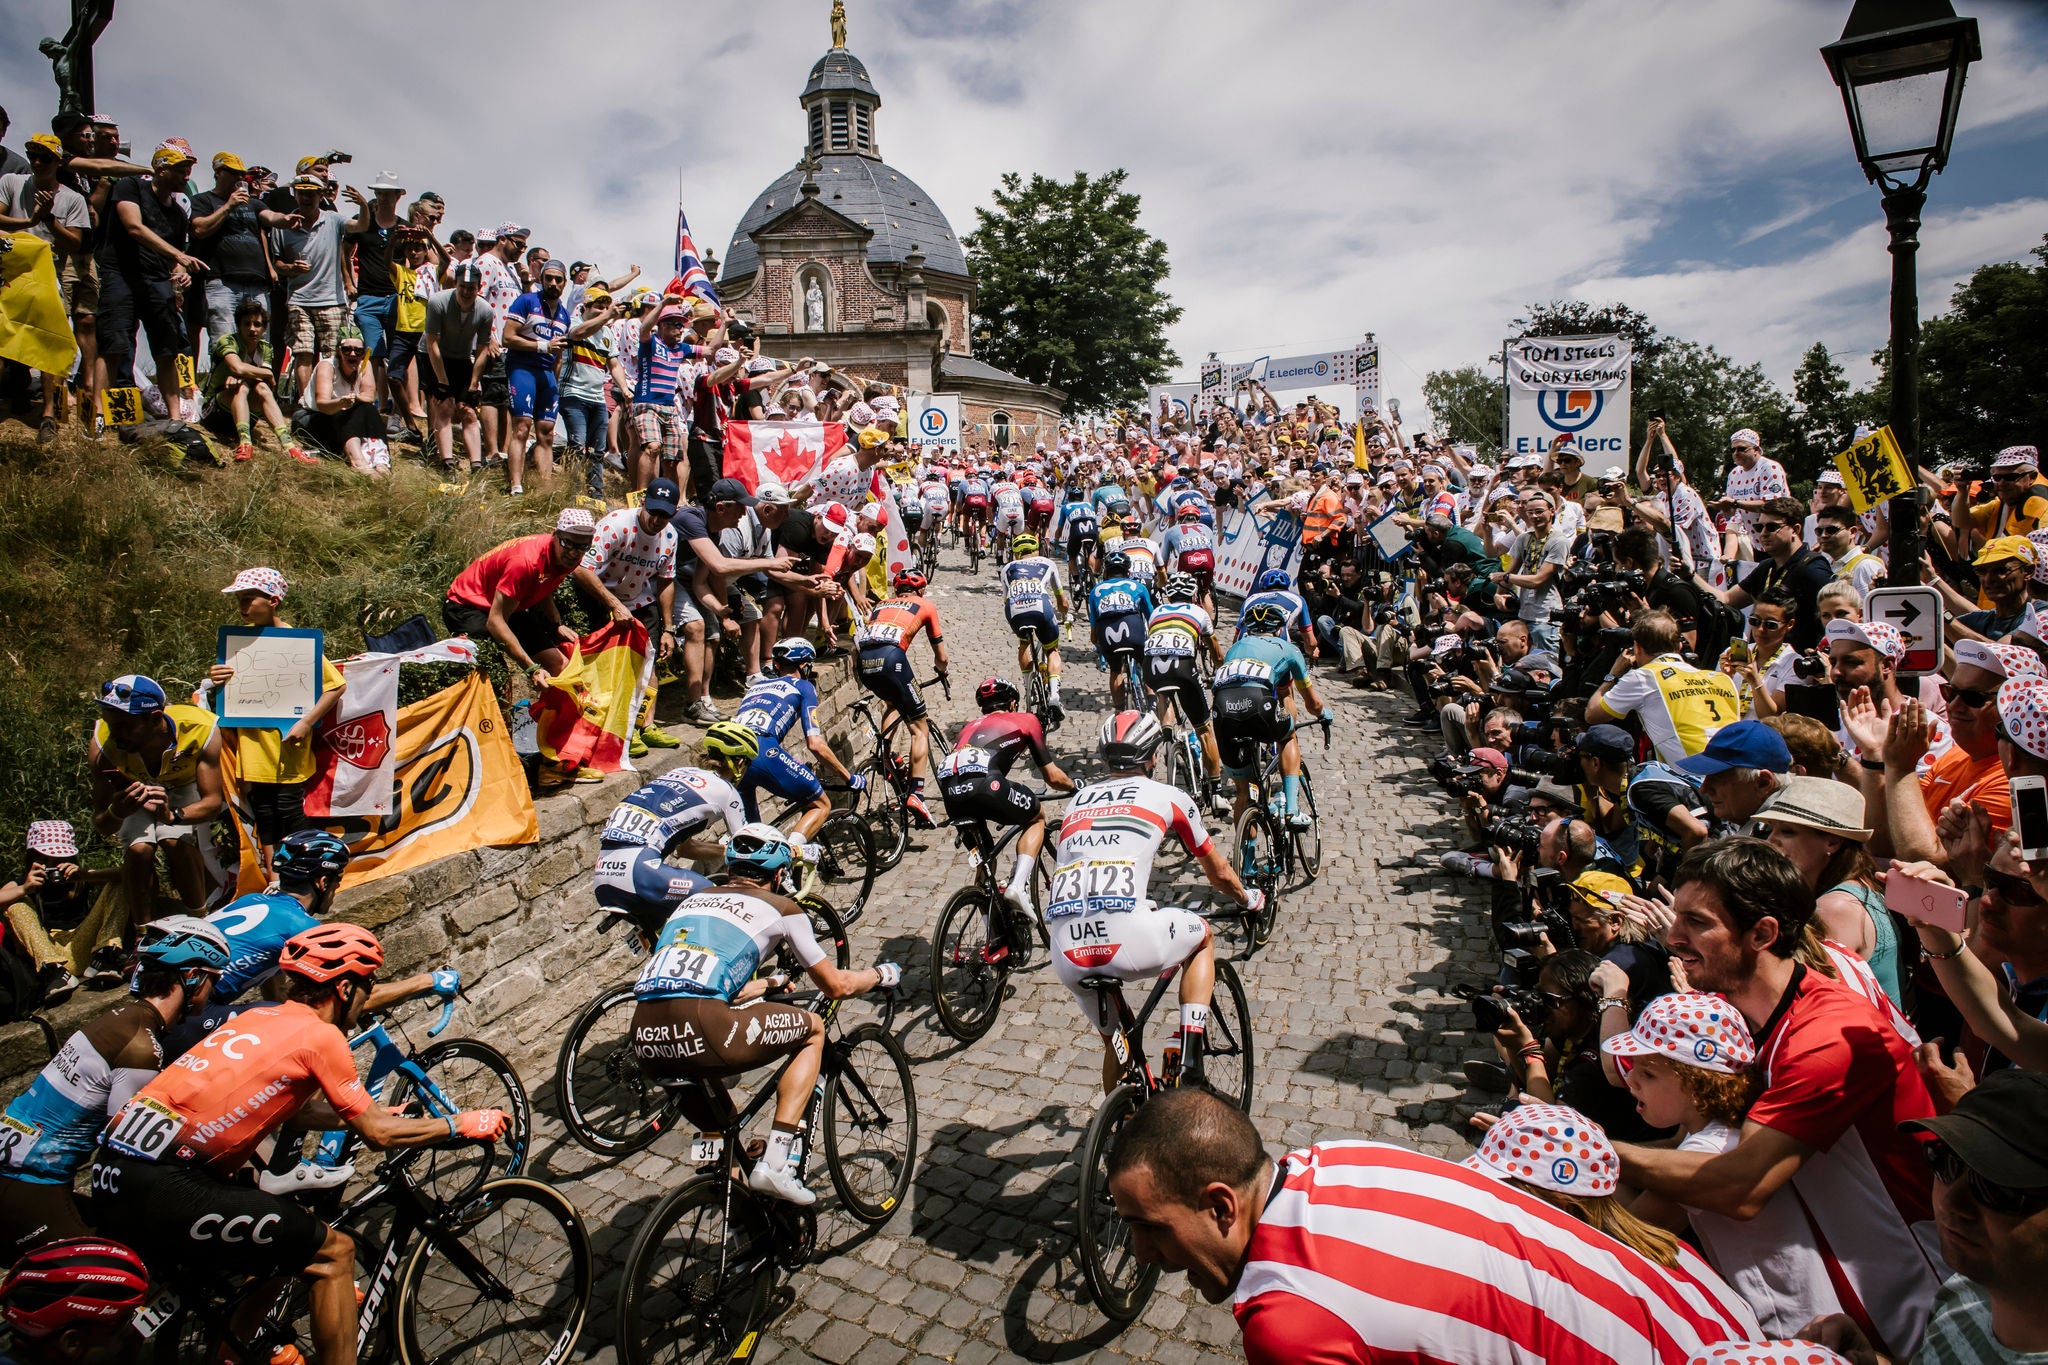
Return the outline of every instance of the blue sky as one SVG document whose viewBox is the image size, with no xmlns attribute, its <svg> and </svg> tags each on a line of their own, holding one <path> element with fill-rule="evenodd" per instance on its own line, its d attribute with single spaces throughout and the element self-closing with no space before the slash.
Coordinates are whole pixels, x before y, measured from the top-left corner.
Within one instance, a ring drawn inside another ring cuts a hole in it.
<svg viewBox="0 0 2048 1365">
<path fill-rule="evenodd" d="M 922 184 L 964 234 L 1002 172 L 1128 169 L 1148 228 L 1167 242 L 1182 319 L 1172 337 L 1184 360 L 1337 347 L 1372 329 L 1385 347 L 1389 390 L 1416 403 L 1426 370 L 1483 359 L 1525 302 L 1566 295 L 1633 303 L 1668 332 L 1707 341 L 1785 381 L 1806 346 L 1823 340 L 1861 376 L 1884 335 L 1888 267 L 1878 200 L 1854 164 L 1840 103 L 1817 50 L 1839 34 L 1848 0 L 1448 0 L 1444 3 L 1162 0 L 848 0 L 850 41 L 882 91 L 879 143 L 890 163 Z M 678 177 L 699 242 L 723 253 L 739 214 L 802 150 L 797 90 L 828 41 L 828 0 L 765 0 L 750 6 L 501 0 L 487 7 L 356 0 L 349 22 L 308 24 L 303 7 L 185 0 L 122 6 L 99 49 L 100 102 L 142 147 L 171 134 L 276 166 L 336 143 L 353 152 L 356 184 L 388 167 L 409 187 L 440 190 L 460 226 L 521 219 L 557 254 L 665 271 Z M 1959 7 L 1981 20 L 1985 58 L 1971 73 L 1954 162 L 1932 188 L 1921 257 L 1923 310 L 1933 312 L 1977 263 L 2023 257 L 2048 228 L 2048 4 L 1985 0 Z M 11 0 L 0 8 L 0 99 L 17 119 L 9 146 L 47 118 L 53 96 L 35 40 L 64 26 L 67 0 Z"/>
</svg>

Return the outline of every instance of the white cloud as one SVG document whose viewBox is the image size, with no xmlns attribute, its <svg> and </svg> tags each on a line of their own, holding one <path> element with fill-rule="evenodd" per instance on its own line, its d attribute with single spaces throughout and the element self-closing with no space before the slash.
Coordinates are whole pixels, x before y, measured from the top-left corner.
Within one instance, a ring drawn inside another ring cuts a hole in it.
<svg viewBox="0 0 2048 1365">
<path fill-rule="evenodd" d="M 1602 289 L 1783 378 L 1810 339 L 1865 350 L 1883 335 L 1885 255 L 1867 227 L 1789 264 L 1749 271 L 1722 260 L 1640 276 L 1627 263 L 1674 231 L 1673 206 L 1790 174 L 1800 194 L 1757 207 L 1759 223 L 1860 194 L 1839 99 L 1816 49 L 1836 36 L 1847 5 L 1756 0 L 1650 5 L 1628 0 L 1408 5 L 1266 0 L 850 0 L 851 40 L 881 89 L 880 147 L 968 232 L 1001 172 L 1129 169 L 1147 227 L 1168 242 L 1183 319 L 1172 339 L 1190 366 L 1205 351 L 1343 343 L 1370 327 L 1386 344 L 1395 391 L 1415 394 L 1421 370 L 1481 358 L 1526 301 Z M 446 196 L 455 225 L 526 221 L 550 250 L 666 276 L 678 174 L 699 244 L 725 253 L 733 222 L 802 148 L 796 93 L 827 40 L 825 0 L 746 6 L 507 0 L 485 7 L 358 0 L 345 23 L 319 22 L 299 8 L 188 0 L 121 9 L 99 47 L 100 100 L 143 146 L 171 132 L 286 169 L 297 155 L 337 144 L 355 153 L 358 184 L 383 167 Z M 1971 129 L 2048 111 L 2048 60 L 2023 30 L 2019 5 L 1980 0 L 1986 59 L 1971 76 L 1959 156 L 1969 155 Z M 1938 305 L 1952 273 L 2024 250 L 2042 231 L 2025 204 L 1929 219 L 1922 299 Z M 63 0 L 15 0 L 0 38 L 60 31 L 69 13 Z M 0 79 L 48 90 L 32 41 L 0 42 Z M 18 92 L 8 98 L 22 124 L 34 122 Z"/>
</svg>

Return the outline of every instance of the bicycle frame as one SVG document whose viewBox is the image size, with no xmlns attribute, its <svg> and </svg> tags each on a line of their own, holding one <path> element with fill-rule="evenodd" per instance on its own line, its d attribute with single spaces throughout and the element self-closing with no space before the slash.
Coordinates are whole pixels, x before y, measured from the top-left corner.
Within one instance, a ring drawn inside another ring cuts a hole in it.
<svg viewBox="0 0 2048 1365">
<path fill-rule="evenodd" d="M 1185 965 L 1181 963 L 1169 967 L 1160 974 L 1140 1010 L 1133 1016 L 1120 984 L 1113 992 L 1105 986 L 1097 986 L 1099 1023 L 1106 1029 L 1113 1002 L 1117 1018 L 1117 1028 L 1108 1034 L 1112 1050 L 1121 1069 L 1121 1079 L 1148 1094 L 1159 1090 L 1163 1084 L 1152 1071 L 1143 1049 L 1143 1029 L 1169 986 Z"/>
</svg>

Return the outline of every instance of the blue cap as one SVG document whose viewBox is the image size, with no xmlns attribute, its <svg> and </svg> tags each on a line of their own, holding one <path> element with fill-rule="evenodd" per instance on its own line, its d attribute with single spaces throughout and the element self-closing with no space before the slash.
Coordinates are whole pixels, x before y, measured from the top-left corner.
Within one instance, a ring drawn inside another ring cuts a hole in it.
<svg viewBox="0 0 2048 1365">
<path fill-rule="evenodd" d="M 1717 732 L 1702 752 L 1679 761 L 1674 767 L 1699 777 L 1738 767 L 1759 768 L 1779 773 L 1788 772 L 1791 765 L 1791 755 L 1785 740 L 1776 730 L 1760 721 L 1740 721 L 1725 726 Z"/>
<path fill-rule="evenodd" d="M 124 675 L 105 684 L 98 699 L 100 706 L 132 715 L 144 715 L 163 711 L 167 703 L 166 694 L 160 685 L 152 679 L 141 675 Z"/>
<path fill-rule="evenodd" d="M 678 507 L 680 491 L 675 481 L 667 478 L 657 478 L 650 481 L 645 490 L 641 505 L 642 509 L 658 515 L 673 516 Z"/>
</svg>

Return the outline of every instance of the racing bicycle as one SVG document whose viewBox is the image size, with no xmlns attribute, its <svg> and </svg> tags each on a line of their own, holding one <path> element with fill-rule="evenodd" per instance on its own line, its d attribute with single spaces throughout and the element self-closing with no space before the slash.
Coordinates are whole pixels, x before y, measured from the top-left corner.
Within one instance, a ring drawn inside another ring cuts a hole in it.
<svg viewBox="0 0 2048 1365">
<path fill-rule="evenodd" d="M 974 858 L 975 884 L 957 890 L 940 913 L 932 934 L 930 975 L 935 1013 L 944 1032 L 965 1044 L 985 1036 L 998 1017 L 1011 972 L 1032 969 L 1035 946 L 1050 947 L 1042 919 L 1043 893 L 1053 871 L 1052 845 L 1041 846 L 1031 883 L 1032 915 L 1022 914 L 1002 893 L 1006 851 L 1027 826 L 1008 826 L 998 839 L 981 819 L 954 824 L 956 839 Z"/>
<path fill-rule="evenodd" d="M 1139 1316 L 1160 1275 L 1159 1263 L 1141 1264 L 1133 1253 L 1129 1231 L 1111 1201 L 1107 1175 L 1107 1158 L 1118 1133 L 1152 1094 L 1178 1083 L 1178 1045 L 1169 1048 L 1161 1072 L 1155 1072 L 1143 1052 L 1143 1029 L 1184 964 L 1163 972 L 1134 1016 L 1119 978 L 1106 975 L 1083 976 L 1079 984 L 1096 995 L 1099 1021 L 1121 1065 L 1120 1083 L 1105 1098 L 1084 1135 L 1078 1154 L 1080 1170 L 1077 1225 L 1081 1265 L 1097 1304 L 1115 1322 L 1129 1322 Z M 1254 1081 L 1254 1045 L 1249 1005 L 1233 966 L 1219 957 L 1204 1047 L 1206 1083 L 1214 1093 L 1242 1110 L 1249 1111 Z"/>
<path fill-rule="evenodd" d="M 1055 712 L 1050 701 L 1050 679 L 1044 643 L 1037 628 L 1027 627 L 1023 638 L 1027 644 L 1029 661 L 1024 676 L 1024 709 L 1039 720 L 1043 729 L 1048 733 L 1056 729 L 1064 718 L 1063 712 Z"/>
<path fill-rule="evenodd" d="M 909 849 L 910 824 L 906 801 L 912 790 L 914 772 L 909 756 L 895 752 L 893 742 L 904 721 L 891 709 L 879 724 L 867 697 L 850 703 L 847 737 L 848 755 L 858 755 L 864 748 L 868 754 L 853 770 L 866 779 L 861 789 L 847 793 L 846 808 L 867 822 L 872 838 L 873 869 L 877 873 L 894 868 Z M 949 677 L 936 675 L 916 683 L 921 692 L 939 685 L 947 699 L 951 698 Z"/>
<path fill-rule="evenodd" d="M 1246 804 L 1234 823 L 1236 869 L 1247 886 L 1256 886 L 1267 895 L 1263 911 L 1234 911 L 1244 924 L 1252 951 L 1268 943 L 1277 918 L 1280 891 L 1303 889 L 1320 875 L 1322 856 L 1319 822 L 1308 765 L 1304 762 L 1300 776 L 1299 808 L 1310 818 L 1306 829 L 1292 829 L 1287 820 L 1280 759 L 1283 742 L 1263 742 L 1259 748 L 1257 776 L 1250 781 Z M 1331 722 L 1321 722 L 1325 750 L 1331 741 Z"/>
<path fill-rule="evenodd" d="M 817 1211 L 756 1193 L 745 1180 L 760 1152 L 742 1136 L 775 1096 L 777 1083 L 794 1059 L 785 1060 L 742 1111 L 719 1079 L 690 1079 L 667 1086 L 670 1102 L 699 1128 L 688 1156 L 697 1173 L 659 1202 L 642 1223 L 623 1264 L 615 1338 L 621 1360 L 631 1365 L 660 1361 L 743 1360 L 752 1357 L 778 1279 L 809 1262 L 817 1246 Z M 806 1177 L 821 1141 L 826 1170 L 845 1212 L 861 1223 L 879 1226 L 901 1206 L 914 1172 L 918 1127 L 910 1060 L 890 1032 L 895 1006 L 893 992 L 884 992 L 885 1014 L 832 1038 L 840 1003 L 808 992 L 774 999 L 815 1004 L 829 1030 L 821 1071 L 793 1157 L 798 1178 Z"/>
</svg>

